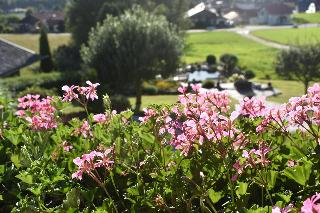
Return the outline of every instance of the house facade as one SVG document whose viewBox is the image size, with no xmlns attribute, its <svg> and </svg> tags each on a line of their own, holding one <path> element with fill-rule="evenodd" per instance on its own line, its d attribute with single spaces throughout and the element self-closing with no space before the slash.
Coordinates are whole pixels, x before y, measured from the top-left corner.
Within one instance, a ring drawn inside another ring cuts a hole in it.
<svg viewBox="0 0 320 213">
<path fill-rule="evenodd" d="M 193 24 L 193 28 L 200 29 L 213 27 L 214 28 L 222 28 L 226 26 L 226 20 L 218 13 L 216 9 L 212 8 L 210 8 L 206 5 L 204 3 L 200 3 L 193 8 L 188 11 L 187 13 L 187 17 L 191 20 Z"/>
<path fill-rule="evenodd" d="M 264 6 L 258 11 L 257 16 L 256 18 L 251 19 L 250 24 L 257 24 L 276 25 L 286 25 L 291 24 L 291 15 L 293 12 L 294 8 L 291 7 L 285 4 L 277 3 L 271 3 L 273 4 L 268 4 Z"/>
</svg>

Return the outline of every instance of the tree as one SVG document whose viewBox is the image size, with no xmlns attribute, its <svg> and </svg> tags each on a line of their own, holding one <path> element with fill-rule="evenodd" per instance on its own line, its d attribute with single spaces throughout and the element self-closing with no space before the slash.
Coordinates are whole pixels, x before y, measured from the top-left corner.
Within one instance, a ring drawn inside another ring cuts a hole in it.
<svg viewBox="0 0 320 213">
<path fill-rule="evenodd" d="M 220 62 L 222 63 L 224 74 L 227 77 L 231 76 L 238 63 L 238 59 L 237 56 L 230 54 L 225 54 L 220 57 Z"/>
<path fill-rule="evenodd" d="M 276 66 L 276 71 L 279 75 L 290 79 L 294 79 L 299 81 L 303 83 L 305 88 L 305 92 L 306 94 L 310 82 L 316 80 L 320 78 L 320 43 L 313 45 L 304 45 L 290 48 L 289 50 L 285 50 L 280 53 L 277 58 L 275 66 Z"/>
<path fill-rule="evenodd" d="M 128 84 L 134 86 L 136 94 L 136 110 L 139 110 L 141 105 L 142 85 L 143 80 L 153 79 L 158 73 L 165 77 L 174 72 L 178 66 L 183 47 L 181 39 L 175 29 L 166 21 L 165 17 L 152 14 L 144 11 L 141 7 L 135 6 L 132 10 L 126 11 L 122 16 L 116 17 L 108 16 L 104 22 L 96 27 L 90 34 L 88 44 L 81 51 L 82 58 L 86 65 L 97 70 L 98 79 L 104 84 L 108 84 L 112 89 L 118 93 Z"/>
<path fill-rule="evenodd" d="M 70 0 L 66 7 L 66 25 L 69 31 L 71 32 L 74 45 L 80 48 L 82 44 L 87 42 L 89 33 L 91 28 L 95 27 L 98 21 L 97 19 L 100 9 L 107 0 Z"/>
<path fill-rule="evenodd" d="M 46 27 L 41 27 L 40 37 L 39 42 L 39 49 L 40 54 L 43 58 L 40 63 L 40 67 L 41 71 L 45 72 L 49 72 L 53 70 L 53 63 L 51 54 L 50 49 L 47 33 L 47 30 L 44 28 Z"/>
<path fill-rule="evenodd" d="M 146 10 L 156 14 L 166 16 L 167 20 L 171 23 L 175 24 L 179 29 L 184 29 L 188 26 L 188 22 L 185 16 L 185 12 L 189 9 L 190 5 L 190 0 L 70 0 L 66 7 L 66 22 L 68 30 L 71 32 L 74 43 L 78 47 L 87 42 L 89 33 L 91 28 L 95 27 L 98 22 L 102 22 L 106 17 L 108 15 L 118 16 L 122 14 L 126 10 L 132 8 L 133 4 L 138 4 Z"/>
<path fill-rule="evenodd" d="M 206 59 L 207 64 L 210 66 L 217 64 L 216 63 L 216 57 L 213 55 L 208 55 Z"/>
</svg>

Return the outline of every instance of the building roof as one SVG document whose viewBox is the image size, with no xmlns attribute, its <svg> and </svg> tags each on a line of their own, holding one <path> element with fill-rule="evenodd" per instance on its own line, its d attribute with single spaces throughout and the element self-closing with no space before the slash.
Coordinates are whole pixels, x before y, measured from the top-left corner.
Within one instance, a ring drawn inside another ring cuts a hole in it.
<svg viewBox="0 0 320 213">
<path fill-rule="evenodd" d="M 218 14 L 215 8 L 209 8 L 203 3 L 201 3 L 197 5 L 193 8 L 188 11 L 187 12 L 187 17 L 189 17 L 189 18 L 198 14 L 204 11 L 205 11 L 209 12 L 218 16 Z"/>
<path fill-rule="evenodd" d="M 63 11 L 42 11 L 44 12 L 39 12 L 32 15 L 42 21 L 53 20 L 62 21 L 64 20 L 64 16 L 65 16 Z"/>
<path fill-rule="evenodd" d="M 277 3 L 271 3 L 273 4 L 268 4 L 264 6 L 264 8 L 269 14 L 274 15 L 287 15 L 292 13 L 293 11 L 295 9 L 285 4 Z"/>
<path fill-rule="evenodd" d="M 43 11 L 41 12 L 35 13 L 27 16 L 21 21 L 24 23 L 35 24 L 39 22 L 56 21 L 64 21 L 64 12 L 62 11 Z"/>
<path fill-rule="evenodd" d="M 2 77 L 11 75 L 16 73 L 19 69 L 32 64 L 33 63 L 40 60 L 42 58 L 41 57 L 32 51 L 23 47 L 0 38 L 0 76 Z"/>
</svg>

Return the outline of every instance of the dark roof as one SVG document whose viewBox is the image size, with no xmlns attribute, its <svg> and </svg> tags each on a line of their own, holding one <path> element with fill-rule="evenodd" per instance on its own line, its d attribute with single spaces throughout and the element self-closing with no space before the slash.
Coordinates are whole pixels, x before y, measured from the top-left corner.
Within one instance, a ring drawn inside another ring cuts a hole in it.
<svg viewBox="0 0 320 213">
<path fill-rule="evenodd" d="M 41 57 L 30 50 L 27 49 L 10 42 L 7 41 L 0 38 L 0 76 L 2 77 L 11 75 L 16 73 L 21 68 L 29 65 L 41 59 Z"/>
<path fill-rule="evenodd" d="M 33 24 L 33 25 L 39 22 L 54 21 L 64 21 L 64 12 L 62 11 L 43 11 L 41 12 L 40 12 L 28 15 L 22 20 L 22 23 L 26 23 Z"/>
<path fill-rule="evenodd" d="M 294 9 L 294 8 L 291 7 L 285 4 L 277 3 L 273 3 L 271 4 L 266 4 L 264 7 L 264 8 L 269 14 L 274 15 L 287 15 L 292 13 Z"/>
<path fill-rule="evenodd" d="M 44 12 L 39 12 L 32 15 L 42 21 L 53 20 L 59 21 L 63 21 L 64 19 L 64 12 L 62 11 L 42 11 Z"/>
</svg>

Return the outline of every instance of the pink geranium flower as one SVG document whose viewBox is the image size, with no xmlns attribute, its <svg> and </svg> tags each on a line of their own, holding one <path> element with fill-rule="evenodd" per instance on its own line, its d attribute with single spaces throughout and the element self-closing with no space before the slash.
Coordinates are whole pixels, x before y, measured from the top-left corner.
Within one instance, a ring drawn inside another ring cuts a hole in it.
<svg viewBox="0 0 320 213">
<path fill-rule="evenodd" d="M 311 197 L 307 199 L 303 202 L 303 205 L 301 209 L 301 213 L 319 213 L 320 211 L 320 204 L 316 203 L 320 200 L 320 193 L 317 193 Z"/>
</svg>

